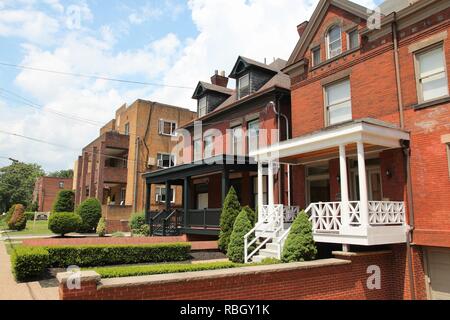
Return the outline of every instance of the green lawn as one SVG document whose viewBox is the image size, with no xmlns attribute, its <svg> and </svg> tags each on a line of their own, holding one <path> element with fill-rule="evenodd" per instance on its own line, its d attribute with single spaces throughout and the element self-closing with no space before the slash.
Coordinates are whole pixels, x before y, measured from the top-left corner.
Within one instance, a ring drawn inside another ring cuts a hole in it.
<svg viewBox="0 0 450 320">
<path fill-rule="evenodd" d="M 28 221 L 25 229 L 21 231 L 17 232 L 12 232 L 4 233 L 0 236 L 6 237 L 7 236 L 15 237 L 20 236 L 33 236 L 46 235 L 50 235 L 54 234 L 48 229 L 48 222 L 46 221 L 36 221 L 35 226 L 33 221 Z M 0 230 L 7 230 L 7 226 L 5 224 L 1 224 L 3 225 L 0 225 Z"/>
<path fill-rule="evenodd" d="M 22 242 L 18 241 L 13 241 L 8 240 L 4 241 L 7 253 L 8 253 L 10 256 L 14 249 L 22 245 Z"/>
</svg>

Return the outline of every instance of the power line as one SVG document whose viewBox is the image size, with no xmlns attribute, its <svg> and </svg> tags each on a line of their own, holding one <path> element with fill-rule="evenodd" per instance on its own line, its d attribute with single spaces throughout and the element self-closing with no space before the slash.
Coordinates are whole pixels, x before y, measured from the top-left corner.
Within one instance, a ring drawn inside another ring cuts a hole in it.
<svg viewBox="0 0 450 320">
<path fill-rule="evenodd" d="M 15 68 L 33 71 L 50 73 L 55 74 L 67 76 L 79 77 L 93 79 L 109 81 L 116 82 L 132 84 L 136 84 L 148 86 L 152 86 L 173 88 L 190 90 L 194 90 L 194 88 L 185 86 L 171 85 L 145 82 L 129 80 L 108 77 L 78 73 L 65 72 L 61 71 L 47 69 L 20 65 L 9 63 L 4 62 L 0 62 L 0 65 Z"/>
</svg>

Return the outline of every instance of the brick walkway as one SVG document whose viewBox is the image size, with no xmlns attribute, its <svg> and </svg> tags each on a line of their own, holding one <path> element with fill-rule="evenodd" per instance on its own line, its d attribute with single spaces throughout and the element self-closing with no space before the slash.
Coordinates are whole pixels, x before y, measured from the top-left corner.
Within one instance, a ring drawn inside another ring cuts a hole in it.
<svg viewBox="0 0 450 320">
<path fill-rule="evenodd" d="M 1 285 L 0 294 L 0 300 L 59 300 L 58 288 L 58 284 L 53 280 L 25 283 L 18 283 L 15 281 L 11 271 L 10 257 L 7 253 L 4 242 L 0 241 L 0 287 Z"/>
<path fill-rule="evenodd" d="M 29 239 L 23 241 L 23 245 L 32 246 L 57 246 L 62 245 L 66 246 L 85 245 L 134 245 L 151 244 L 162 243 L 187 242 L 184 236 L 179 237 L 164 237 L 120 238 L 75 238 L 60 239 L 62 238 L 54 239 Z M 218 246 L 217 241 L 192 241 L 192 250 L 217 250 Z"/>
</svg>

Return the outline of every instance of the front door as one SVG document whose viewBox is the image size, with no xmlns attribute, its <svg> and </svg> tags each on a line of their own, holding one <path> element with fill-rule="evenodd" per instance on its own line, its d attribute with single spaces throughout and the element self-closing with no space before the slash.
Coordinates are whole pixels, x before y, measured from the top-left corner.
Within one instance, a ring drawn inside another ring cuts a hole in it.
<svg viewBox="0 0 450 320">
<path fill-rule="evenodd" d="M 368 198 L 369 201 L 382 201 L 383 197 L 382 188 L 381 171 L 380 167 L 372 167 L 367 169 L 366 174 L 367 178 Z M 358 201 L 360 200 L 359 183 L 359 175 L 357 171 L 353 171 L 352 174 L 353 194 L 352 196 L 353 200 Z"/>
<path fill-rule="evenodd" d="M 197 209 L 201 210 L 209 208 L 208 207 L 208 193 L 199 193 L 197 196 Z"/>
</svg>

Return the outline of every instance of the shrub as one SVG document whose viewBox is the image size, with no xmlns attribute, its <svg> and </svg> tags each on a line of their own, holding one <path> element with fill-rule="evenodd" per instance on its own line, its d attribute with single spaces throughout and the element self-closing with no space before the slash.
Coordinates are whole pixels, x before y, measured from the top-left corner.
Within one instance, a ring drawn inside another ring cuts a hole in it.
<svg viewBox="0 0 450 320">
<path fill-rule="evenodd" d="M 79 231 L 85 233 L 90 233 L 95 232 L 96 228 L 101 217 L 101 205 L 98 199 L 94 198 L 88 198 L 80 204 L 76 210 L 76 213 L 79 214 L 82 220 L 82 224 Z"/>
<path fill-rule="evenodd" d="M 102 217 L 99 221 L 98 225 L 97 226 L 96 231 L 99 237 L 104 237 L 106 234 L 106 223 L 105 218 Z"/>
<path fill-rule="evenodd" d="M 4 218 L 5 223 L 8 224 L 14 212 L 15 208 L 16 205 L 12 205 L 10 209 L 8 211 L 5 217 Z"/>
<path fill-rule="evenodd" d="M 130 221 L 129 222 L 129 226 L 132 233 L 134 236 L 134 234 L 139 235 L 143 232 L 145 233 L 146 229 L 145 226 L 147 226 L 148 228 L 148 236 L 149 234 L 149 229 L 148 225 L 146 224 L 145 215 L 144 213 L 134 213 L 131 217 Z"/>
<path fill-rule="evenodd" d="M 60 190 L 58 194 L 53 205 L 52 211 L 55 212 L 73 212 L 74 210 L 74 201 L 75 195 L 73 191 L 71 190 Z"/>
<path fill-rule="evenodd" d="M 122 232 L 114 232 L 112 235 L 112 237 L 119 238 L 125 237 L 125 234 Z"/>
<path fill-rule="evenodd" d="M 28 206 L 27 206 L 26 210 L 29 212 L 37 212 L 39 209 L 38 203 L 37 202 L 33 202 Z"/>
<path fill-rule="evenodd" d="M 142 237 L 149 237 L 150 235 L 150 226 L 146 224 L 139 227 L 141 228 L 137 230 L 133 230 L 133 236 Z"/>
<path fill-rule="evenodd" d="M 27 221 L 27 218 L 25 214 L 25 209 L 23 205 L 19 204 L 18 203 L 15 207 L 14 212 L 10 220 L 9 219 L 8 226 L 10 230 L 13 230 L 20 231 L 25 229 Z"/>
<path fill-rule="evenodd" d="M 117 245 L 113 246 L 109 245 L 95 246 L 61 246 L 47 247 L 50 257 L 50 266 L 61 268 L 65 268 L 72 265 L 76 265 L 81 267 L 100 266 L 127 264 L 152 263 L 183 261 L 190 259 L 189 253 L 191 246 L 189 243 L 172 243 L 170 244 L 155 244 L 135 246 L 129 245 Z"/>
<path fill-rule="evenodd" d="M 282 255 L 282 262 L 294 262 L 307 261 L 314 260 L 317 254 L 317 249 L 313 237 L 312 229 L 312 225 L 306 213 L 303 210 L 297 217 L 292 225 L 291 229 L 285 243 Z"/>
<path fill-rule="evenodd" d="M 234 224 L 228 248 L 227 253 L 228 258 L 233 262 L 238 263 L 244 263 L 244 237 L 253 227 L 249 217 L 251 214 L 251 209 L 247 207 L 244 207 L 239 214 Z M 252 251 L 255 249 L 253 246 L 248 250 Z M 253 240 L 253 237 L 249 237 L 249 242 Z"/>
<path fill-rule="evenodd" d="M 11 258 L 11 262 L 13 273 L 17 281 L 23 281 L 35 278 L 41 276 L 46 270 L 49 264 L 49 252 L 45 248 L 41 247 L 17 247 L 12 254 Z"/>
<path fill-rule="evenodd" d="M 220 218 L 220 231 L 218 245 L 220 250 L 226 254 L 230 240 L 230 238 L 236 218 L 241 210 L 241 208 L 235 189 L 231 187 L 224 201 L 223 207 Z"/>
<path fill-rule="evenodd" d="M 50 219 L 49 217 L 48 227 L 53 233 L 62 235 L 63 236 L 68 233 L 76 232 L 80 228 L 82 221 L 81 217 L 74 213 L 67 212 L 63 213 L 57 213 L 51 214 Z"/>
</svg>

